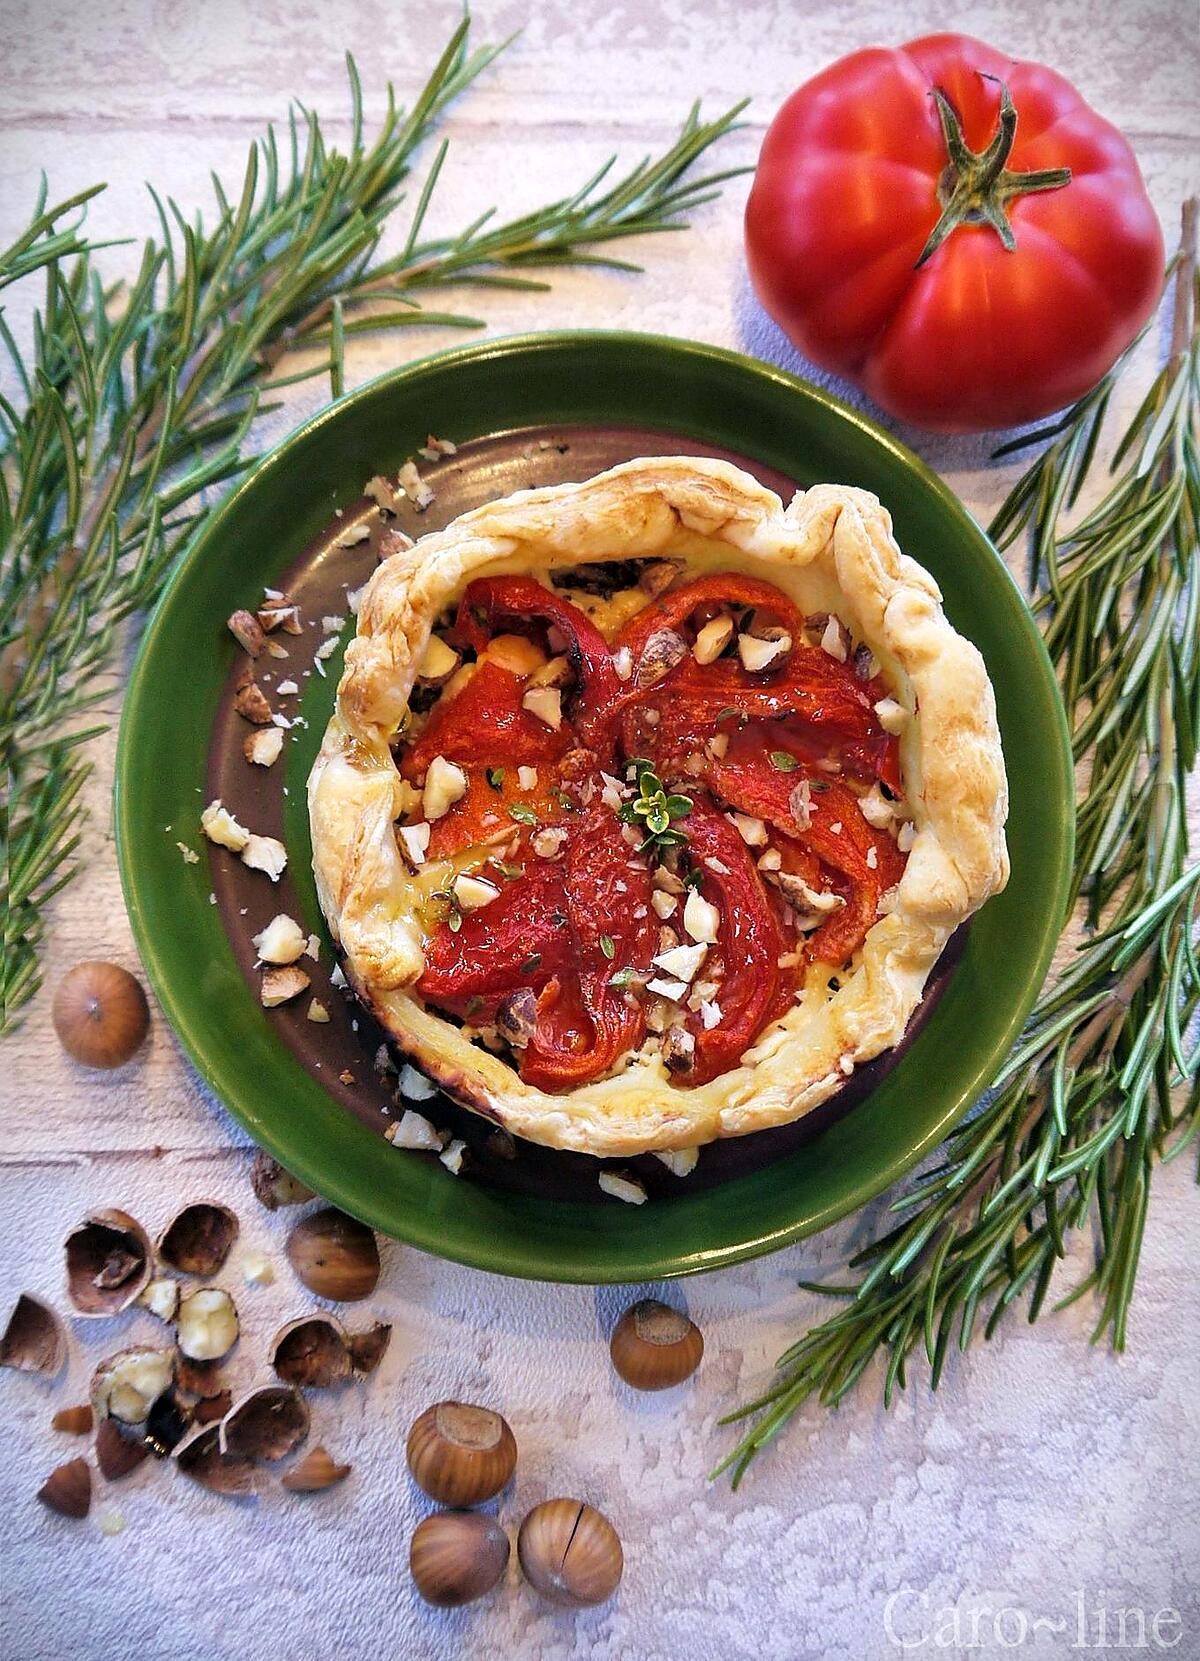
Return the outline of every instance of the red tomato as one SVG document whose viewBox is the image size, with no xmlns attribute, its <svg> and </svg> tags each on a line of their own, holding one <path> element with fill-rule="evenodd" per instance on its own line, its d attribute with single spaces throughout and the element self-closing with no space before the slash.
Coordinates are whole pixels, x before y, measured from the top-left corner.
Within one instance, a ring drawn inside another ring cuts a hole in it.
<svg viewBox="0 0 1200 1661">
<path fill-rule="evenodd" d="M 1151 315 L 1162 288 L 1164 253 L 1161 231 L 1130 146 L 1063 77 L 1045 66 L 1013 60 L 971 37 L 944 33 L 891 49 L 866 49 L 835 63 L 788 98 L 767 133 L 745 214 L 749 272 L 763 305 L 810 360 L 858 382 L 892 415 L 940 431 L 974 431 L 1029 422 L 1073 402 L 1101 378 Z"/>
</svg>

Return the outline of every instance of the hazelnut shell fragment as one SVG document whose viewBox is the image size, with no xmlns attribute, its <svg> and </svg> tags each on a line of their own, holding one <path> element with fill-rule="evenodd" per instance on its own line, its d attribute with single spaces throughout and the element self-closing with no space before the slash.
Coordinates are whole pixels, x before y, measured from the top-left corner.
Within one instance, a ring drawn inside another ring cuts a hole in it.
<svg viewBox="0 0 1200 1661">
<path fill-rule="evenodd" d="M 232 1405 L 231 1391 L 223 1388 L 219 1393 L 198 1401 L 192 1411 L 193 1424 L 200 1425 L 213 1424 L 225 1417 Z"/>
<path fill-rule="evenodd" d="M 304 1440 L 309 1430 L 309 1411 L 299 1391 L 291 1385 L 267 1385 L 253 1390 L 231 1409 L 219 1426 L 220 1451 L 224 1454 L 247 1459 L 277 1460 L 283 1458 Z"/>
<path fill-rule="evenodd" d="M 306 1493 L 322 1491 L 342 1481 L 351 1472 L 350 1464 L 337 1464 L 322 1445 L 310 1450 L 291 1470 L 281 1478 L 281 1485 L 290 1491 Z"/>
<path fill-rule="evenodd" d="M 175 1454 L 176 1465 L 185 1475 L 213 1492 L 242 1496 L 255 1494 L 263 1483 L 263 1477 L 251 1458 L 222 1453 L 219 1443 L 221 1425 L 211 1424 L 199 1429 L 179 1446 Z"/>
<path fill-rule="evenodd" d="M 199 1361 L 181 1356 L 177 1359 L 176 1374 L 176 1384 L 188 1396 L 206 1400 L 218 1397 L 225 1387 L 219 1371 L 219 1363 L 215 1361 Z"/>
<path fill-rule="evenodd" d="M 290 1384 L 312 1388 L 327 1388 L 349 1379 L 352 1367 L 351 1354 L 346 1334 L 340 1323 L 322 1313 L 290 1321 L 277 1334 L 272 1346 L 271 1365 L 278 1376 Z"/>
<path fill-rule="evenodd" d="M 349 1335 L 348 1342 L 352 1369 L 360 1376 L 369 1375 L 378 1367 L 390 1343 L 392 1328 L 389 1323 L 375 1323 L 372 1327 Z"/>
<path fill-rule="evenodd" d="M 623 1555 L 619 1537 L 607 1518 L 594 1507 L 574 1499 L 554 1498 L 535 1507 L 522 1522 L 518 1535 L 518 1558 L 526 1580 L 547 1600 L 566 1607 L 583 1607 L 603 1603 L 614 1593 L 623 1573 Z"/>
<path fill-rule="evenodd" d="M 90 1405 L 83 1404 L 60 1410 L 53 1415 L 52 1428 L 65 1434 L 80 1435 L 91 1433 L 94 1422 L 94 1415 Z"/>
<path fill-rule="evenodd" d="M 425 1601 L 437 1607 L 456 1607 L 484 1596 L 498 1584 L 507 1567 L 511 1551 L 508 1535 L 492 1515 L 468 1511 L 447 1511 L 428 1516 L 415 1528 L 410 1545 L 410 1571 L 418 1592 Z"/>
<path fill-rule="evenodd" d="M 92 1212 L 68 1234 L 65 1244 L 67 1291 L 73 1307 L 80 1314 L 91 1317 L 117 1314 L 134 1303 L 148 1284 L 152 1270 L 152 1247 L 148 1236 L 140 1224 L 127 1213 L 116 1208 Z"/>
<path fill-rule="evenodd" d="M 256 1153 L 251 1169 L 250 1178 L 255 1196 L 263 1206 L 272 1211 L 282 1207 L 303 1203 L 314 1197 L 313 1192 L 283 1167 L 270 1155 L 261 1150 Z"/>
<path fill-rule="evenodd" d="M 141 1439 L 124 1433 L 112 1418 L 104 1418 L 97 1427 L 95 1449 L 98 1468 L 107 1481 L 118 1480 L 127 1475 L 148 1457 L 150 1450 Z"/>
<path fill-rule="evenodd" d="M 357 1301 L 370 1295 L 378 1283 L 380 1268 L 378 1246 L 373 1232 L 360 1222 L 334 1208 L 324 1208 L 301 1219 L 292 1229 L 286 1247 L 289 1262 L 300 1281 L 316 1295 L 337 1302 Z"/>
<path fill-rule="evenodd" d="M 67 1351 L 65 1330 L 56 1312 L 34 1295 L 22 1292 L 16 1300 L 0 1340 L 0 1365 L 23 1371 L 41 1373 L 52 1376 L 59 1372 L 66 1358 Z"/>
<path fill-rule="evenodd" d="M 77 1457 L 58 1467 L 49 1477 L 38 1492 L 37 1497 L 42 1504 L 59 1515 L 75 1519 L 85 1518 L 90 1510 L 91 1496 L 91 1471 L 85 1460 Z"/>
<path fill-rule="evenodd" d="M 481 1406 L 449 1401 L 430 1406 L 412 1425 L 406 1445 L 409 1470 L 422 1490 L 441 1504 L 454 1507 L 477 1505 L 497 1494 L 509 1480 L 516 1465 L 517 1446 L 511 1429 L 500 1414 Z"/>
<path fill-rule="evenodd" d="M 176 1271 L 207 1278 L 219 1272 L 238 1236 L 239 1226 L 236 1216 L 229 1208 L 214 1202 L 196 1202 L 180 1211 L 162 1235 L 158 1244 L 158 1254 L 161 1262 Z"/>
<path fill-rule="evenodd" d="M 640 1300 L 622 1314 L 612 1334 L 610 1352 L 614 1367 L 623 1380 L 636 1390 L 653 1391 L 669 1388 L 682 1382 L 696 1370 L 703 1355 L 704 1343 L 699 1329 L 686 1315 L 655 1299 Z"/>
</svg>

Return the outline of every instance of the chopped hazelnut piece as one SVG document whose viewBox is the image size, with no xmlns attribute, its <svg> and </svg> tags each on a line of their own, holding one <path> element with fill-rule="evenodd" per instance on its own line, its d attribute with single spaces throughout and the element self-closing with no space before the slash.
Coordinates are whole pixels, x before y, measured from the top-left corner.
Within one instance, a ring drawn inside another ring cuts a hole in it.
<svg viewBox="0 0 1200 1661">
<path fill-rule="evenodd" d="M 890 734 L 897 735 L 903 732 L 908 720 L 908 713 L 904 706 L 894 699 L 886 698 L 875 703 L 873 707 L 881 726 Z"/>
<path fill-rule="evenodd" d="M 427 1118 L 411 1109 L 406 1109 L 400 1119 L 390 1124 L 385 1131 L 385 1137 L 394 1146 L 420 1151 L 441 1152 L 442 1140 L 439 1132 Z"/>
<path fill-rule="evenodd" d="M 693 941 L 708 944 L 716 942 L 720 921 L 720 913 L 717 907 L 706 900 L 698 891 L 693 889 L 689 894 L 685 905 L 683 919 L 684 929 Z"/>
<path fill-rule="evenodd" d="M 219 798 L 211 802 L 201 815 L 201 829 L 206 838 L 218 845 L 239 853 L 246 848 L 251 834 L 224 808 Z"/>
<path fill-rule="evenodd" d="M 557 687 L 534 687 L 522 696 L 522 708 L 534 716 L 552 730 L 557 731 L 561 726 L 562 719 L 561 692 Z"/>
<path fill-rule="evenodd" d="M 267 1008 L 276 1007 L 292 1000 L 306 990 L 310 984 L 309 977 L 294 964 L 283 967 L 269 967 L 264 972 L 260 990 L 261 1004 Z"/>
<path fill-rule="evenodd" d="M 243 752 L 247 761 L 257 766 L 270 767 L 277 761 L 281 753 L 283 742 L 283 732 L 273 724 L 248 735 L 243 742 Z"/>
<path fill-rule="evenodd" d="M 749 672 L 761 672 L 776 665 L 791 649 L 791 637 L 785 633 L 771 639 L 764 639 L 742 632 L 738 637 L 738 654 L 745 669 Z"/>
<path fill-rule="evenodd" d="M 264 648 L 265 640 L 264 632 L 256 617 L 246 609 L 238 609 L 231 614 L 227 621 L 227 626 L 241 647 L 252 657 L 258 657 Z"/>
<path fill-rule="evenodd" d="M 266 725 L 271 722 L 272 714 L 270 704 L 259 686 L 251 681 L 236 691 L 233 702 L 235 711 L 246 720 L 256 725 Z"/>
<path fill-rule="evenodd" d="M 445 683 L 458 667 L 461 661 L 461 656 L 437 635 L 430 635 L 418 667 L 418 678 L 424 685 L 439 686 Z"/>
<path fill-rule="evenodd" d="M 422 865 L 425 861 L 430 841 L 431 827 L 428 822 L 419 822 L 414 824 L 400 827 L 398 833 L 408 860 L 415 867 Z"/>
<path fill-rule="evenodd" d="M 820 641 L 821 649 L 838 661 L 846 662 L 848 654 L 845 632 L 840 621 L 835 615 L 830 614 Z"/>
<path fill-rule="evenodd" d="M 306 937 L 296 922 L 286 914 L 277 914 L 252 940 L 261 961 L 276 965 L 285 965 L 296 961 L 304 952 L 306 945 Z"/>
<path fill-rule="evenodd" d="M 699 1150 L 697 1146 L 675 1150 L 654 1150 L 655 1156 L 676 1177 L 685 1177 L 694 1169 L 698 1161 Z"/>
<path fill-rule="evenodd" d="M 624 1202 L 639 1205 L 645 1203 L 648 1196 L 642 1184 L 635 1178 L 604 1170 L 599 1173 L 598 1182 L 603 1192 Z"/>
<path fill-rule="evenodd" d="M 283 843 L 275 838 L 261 836 L 251 833 L 241 853 L 242 862 L 252 869 L 263 871 L 274 882 L 278 881 L 287 863 L 287 854 Z"/>
<path fill-rule="evenodd" d="M 431 762 L 427 770 L 423 796 L 423 804 L 426 817 L 431 820 L 442 817 L 454 803 L 465 795 L 467 788 L 466 775 L 460 767 L 438 754 Z"/>
<path fill-rule="evenodd" d="M 693 647 L 693 656 L 698 664 L 705 665 L 713 663 L 722 653 L 733 637 L 734 627 L 732 618 L 728 616 L 719 616 L 704 624 L 697 634 Z"/>
</svg>

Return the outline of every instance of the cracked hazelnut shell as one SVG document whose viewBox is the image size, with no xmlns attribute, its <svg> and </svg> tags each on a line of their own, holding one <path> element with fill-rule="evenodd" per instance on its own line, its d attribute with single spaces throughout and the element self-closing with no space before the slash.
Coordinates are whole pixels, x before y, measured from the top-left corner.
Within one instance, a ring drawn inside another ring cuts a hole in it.
<svg viewBox="0 0 1200 1661">
<path fill-rule="evenodd" d="M 686 1315 L 657 1300 L 647 1299 L 638 1302 L 625 1311 L 617 1322 L 610 1343 L 610 1354 L 615 1369 L 623 1380 L 636 1390 L 653 1391 L 669 1388 L 682 1382 L 696 1370 L 703 1355 L 704 1343 L 699 1329 Z"/>
<path fill-rule="evenodd" d="M 140 1438 L 125 1434 L 113 1418 L 105 1418 L 98 1424 L 95 1440 L 95 1450 L 98 1468 L 107 1481 L 117 1480 L 127 1475 L 148 1457 L 150 1450 Z"/>
<path fill-rule="evenodd" d="M 51 1017 L 60 1042 L 71 1057 L 85 1066 L 101 1069 L 117 1068 L 129 1060 L 145 1039 L 149 1024 L 149 1009 L 143 988 L 133 975 L 119 965 L 93 960 L 78 964 L 65 974 L 55 990 Z"/>
<path fill-rule="evenodd" d="M 75 1519 L 85 1518 L 90 1510 L 91 1496 L 91 1471 L 85 1460 L 77 1457 L 56 1468 L 38 1492 L 37 1498 L 44 1506 L 60 1515 Z"/>
<path fill-rule="evenodd" d="M 517 1446 L 511 1429 L 500 1414 L 481 1406 L 449 1401 L 430 1406 L 412 1425 L 406 1445 L 409 1470 L 422 1490 L 441 1504 L 454 1507 L 477 1505 L 497 1494 L 509 1480 L 516 1465 Z"/>
<path fill-rule="evenodd" d="M 133 1217 L 120 1209 L 105 1209 L 90 1214 L 68 1234 L 65 1244 L 67 1292 L 72 1305 L 79 1314 L 91 1317 L 118 1314 L 136 1301 L 150 1280 L 152 1269 L 152 1247 L 147 1233 Z"/>
<path fill-rule="evenodd" d="M 314 1197 L 312 1190 L 295 1178 L 269 1154 L 261 1150 L 256 1153 L 250 1172 L 251 1184 L 256 1197 L 265 1208 L 272 1210 L 306 1202 Z"/>
<path fill-rule="evenodd" d="M 501 1580 L 511 1555 L 508 1535 L 492 1515 L 467 1511 L 446 1511 L 425 1518 L 414 1531 L 410 1545 L 410 1570 L 419 1595 L 427 1602 L 438 1607 L 456 1607 L 488 1594 Z"/>
<path fill-rule="evenodd" d="M 263 1486 L 264 1478 L 251 1458 L 222 1453 L 219 1445 L 220 1425 L 215 1423 L 199 1429 L 178 1447 L 174 1455 L 177 1466 L 187 1477 L 214 1492 L 230 1495 L 253 1495 Z"/>
<path fill-rule="evenodd" d="M 296 1275 L 308 1289 L 318 1296 L 337 1302 L 358 1301 L 370 1295 L 378 1284 L 381 1263 L 374 1233 L 362 1223 L 334 1208 L 325 1208 L 304 1217 L 293 1228 L 287 1240 L 287 1256 Z"/>
<path fill-rule="evenodd" d="M 54 1430 L 70 1435 L 82 1435 L 90 1433 L 95 1421 L 94 1414 L 90 1405 L 83 1404 L 57 1411 L 53 1416 L 51 1423 Z"/>
<path fill-rule="evenodd" d="M 388 1323 L 377 1322 L 371 1327 L 349 1335 L 348 1340 L 351 1362 L 354 1372 L 360 1376 L 369 1375 L 378 1367 L 390 1343 L 392 1328 Z"/>
<path fill-rule="evenodd" d="M 351 1354 L 346 1334 L 340 1323 L 322 1313 L 289 1321 L 277 1334 L 272 1344 L 271 1364 L 278 1377 L 291 1384 L 312 1388 L 327 1388 L 349 1379 L 352 1367 Z"/>
<path fill-rule="evenodd" d="M 337 1464 L 322 1445 L 311 1450 L 290 1470 L 281 1478 L 281 1486 L 293 1492 L 308 1493 L 322 1491 L 342 1481 L 352 1471 L 350 1464 Z"/>
<path fill-rule="evenodd" d="M 158 1255 L 162 1263 L 180 1272 L 207 1278 L 219 1272 L 239 1234 L 238 1217 L 228 1208 L 214 1202 L 196 1202 L 182 1209 L 164 1232 L 158 1243 Z"/>
<path fill-rule="evenodd" d="M 309 1430 L 309 1412 L 303 1398 L 295 1387 L 290 1385 L 268 1385 L 255 1389 L 236 1403 L 219 1425 L 221 1453 L 240 1458 L 274 1461 L 284 1457 L 303 1441 Z"/>
<path fill-rule="evenodd" d="M 623 1554 L 619 1537 L 608 1519 L 594 1507 L 575 1499 L 555 1498 L 533 1508 L 522 1522 L 518 1535 L 518 1556 L 523 1574 L 532 1587 L 549 1601 L 565 1607 L 585 1607 L 603 1603 L 615 1592 L 623 1573 Z"/>
<path fill-rule="evenodd" d="M 140 1425 L 144 1423 L 154 1403 L 173 1384 L 176 1352 L 149 1346 L 126 1348 L 103 1360 L 95 1370 L 91 1385 L 91 1404 L 98 1420 L 112 1417 L 127 1425 Z"/>
<path fill-rule="evenodd" d="M 13 1307 L 0 1340 L 0 1364 L 14 1369 L 53 1376 L 59 1372 L 65 1361 L 67 1351 L 65 1329 L 56 1312 L 33 1294 L 21 1293 Z"/>
</svg>

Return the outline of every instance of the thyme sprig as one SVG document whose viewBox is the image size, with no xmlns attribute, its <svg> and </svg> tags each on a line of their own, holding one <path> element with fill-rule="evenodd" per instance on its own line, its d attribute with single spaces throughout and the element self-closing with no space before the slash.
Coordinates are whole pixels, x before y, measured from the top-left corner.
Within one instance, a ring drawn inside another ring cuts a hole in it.
<svg viewBox="0 0 1200 1661">
<path fill-rule="evenodd" d="M 82 831 L 86 742 L 104 728 L 86 718 L 108 689 L 103 679 L 121 625 L 150 604 L 213 510 L 216 490 L 249 465 L 253 424 L 278 389 L 328 371 L 335 397 L 343 391 L 345 340 L 363 331 L 434 325 L 475 328 L 479 317 L 428 308 L 428 298 L 448 287 L 546 289 L 531 268 L 582 264 L 638 269 L 602 251 L 612 240 L 681 228 L 689 212 L 715 196 L 729 171 L 691 177 L 695 160 L 735 126 L 741 105 L 706 123 L 694 106 L 673 145 L 611 184 L 612 158 L 575 193 L 499 224 L 490 211 L 453 236 L 430 238 L 423 227 L 448 151 L 443 140 L 415 196 L 400 252 L 378 259 L 380 237 L 402 201 L 417 155 L 452 101 L 494 60 L 502 46 L 470 47 L 464 17 L 410 110 L 400 108 L 389 85 L 383 123 L 369 139 L 357 69 L 347 58 L 353 118 L 347 153 L 328 147 L 316 113 L 293 106 L 282 138 L 272 125 L 251 148 L 238 191 L 213 176 L 215 212 L 206 220 L 151 192 L 159 224 L 130 283 L 107 285 L 81 230 L 81 216 L 100 184 L 51 207 L 43 185 L 26 231 L 0 258 L 0 289 L 42 273 L 46 293 L 24 351 L 0 312 L 0 347 L 10 358 L 14 398 L 0 397 L 0 751 L 8 798 L 0 829 L 0 902 L 5 916 L 0 1031 L 7 1030 L 40 983 L 39 958 L 48 901 L 71 878 Z M 296 368 L 282 373 L 285 353 L 312 348 Z"/>
<path fill-rule="evenodd" d="M 660 850 L 686 845 L 688 839 L 684 831 L 678 829 L 675 822 L 686 818 L 693 806 L 693 800 L 685 795 L 668 792 L 648 759 L 638 758 L 629 763 L 637 794 L 618 809 L 618 818 L 626 823 L 637 825 L 647 833 L 637 850 L 640 854 L 653 848 Z"/>
<path fill-rule="evenodd" d="M 988 1338 L 1028 1293 L 1028 1319 L 1040 1315 L 1073 1230 L 1096 1226 L 1095 1265 L 1055 1308 L 1095 1293 L 1099 1306 L 1092 1336 L 1124 1349 L 1154 1165 L 1179 1153 L 1200 1131 L 1200 970 L 1196 949 L 1200 865 L 1188 865 L 1184 786 L 1195 761 L 1200 717 L 1200 393 L 1195 207 L 1185 208 L 1183 244 L 1174 269 L 1174 323 L 1170 356 L 1114 451 L 1111 486 L 1073 529 L 1065 520 L 1092 468 L 1119 366 L 1040 438 L 1051 440 L 1011 493 L 990 528 L 1002 547 L 1025 535 L 1033 545 L 1035 604 L 1062 689 L 1081 777 L 1074 887 L 1086 933 L 1072 965 L 1043 994 L 990 1099 L 948 1139 L 941 1162 L 892 1206 L 904 1219 L 851 1260 L 852 1283 L 807 1287 L 846 1300 L 843 1310 L 804 1333 L 779 1360 L 775 1385 L 724 1421 L 755 1421 L 719 1467 L 738 1482 L 751 1461 L 811 1398 L 828 1407 L 842 1400 L 882 1356 L 884 1404 L 906 1385 L 910 1357 L 920 1348 L 936 1388 L 953 1345 L 964 1351 L 979 1332 Z"/>
</svg>

